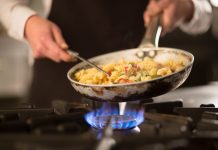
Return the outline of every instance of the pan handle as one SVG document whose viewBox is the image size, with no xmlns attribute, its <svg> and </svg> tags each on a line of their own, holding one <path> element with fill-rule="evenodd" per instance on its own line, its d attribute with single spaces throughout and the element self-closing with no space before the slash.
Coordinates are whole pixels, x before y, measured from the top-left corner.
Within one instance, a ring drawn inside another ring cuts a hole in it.
<svg viewBox="0 0 218 150">
<path fill-rule="evenodd" d="M 161 24 L 160 23 L 160 15 L 162 14 L 160 14 L 156 16 L 152 18 L 152 19 L 146 30 L 146 31 L 142 40 L 138 47 L 140 48 L 151 47 L 158 47 L 159 39 L 161 34 L 162 28 Z"/>
</svg>

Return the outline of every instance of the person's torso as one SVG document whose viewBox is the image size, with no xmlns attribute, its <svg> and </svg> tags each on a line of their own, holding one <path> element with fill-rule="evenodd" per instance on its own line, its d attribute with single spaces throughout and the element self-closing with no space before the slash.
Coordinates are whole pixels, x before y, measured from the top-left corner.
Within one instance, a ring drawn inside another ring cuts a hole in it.
<svg viewBox="0 0 218 150">
<path fill-rule="evenodd" d="M 63 33 L 64 37 L 71 48 L 79 52 L 82 56 L 86 57 L 90 57 L 104 53 L 117 50 L 136 47 L 140 41 L 144 32 L 143 14 L 147 1 L 143 0 L 61 0 L 54 0 L 49 18 L 59 26 Z"/>
</svg>

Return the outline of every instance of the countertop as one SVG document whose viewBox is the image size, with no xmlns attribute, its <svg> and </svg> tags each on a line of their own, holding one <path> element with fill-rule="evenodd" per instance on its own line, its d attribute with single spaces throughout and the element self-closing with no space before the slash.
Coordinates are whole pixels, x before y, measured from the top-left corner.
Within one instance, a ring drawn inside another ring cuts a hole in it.
<svg viewBox="0 0 218 150">
<path fill-rule="evenodd" d="M 155 102 L 162 101 L 179 99 L 183 99 L 184 108 L 185 107 L 198 107 L 202 104 L 214 104 L 217 108 L 218 106 L 218 83 L 217 81 L 215 82 L 210 82 L 209 84 L 205 85 L 191 87 L 187 87 L 179 88 L 173 91 L 161 96 L 154 98 L 154 100 Z"/>
</svg>

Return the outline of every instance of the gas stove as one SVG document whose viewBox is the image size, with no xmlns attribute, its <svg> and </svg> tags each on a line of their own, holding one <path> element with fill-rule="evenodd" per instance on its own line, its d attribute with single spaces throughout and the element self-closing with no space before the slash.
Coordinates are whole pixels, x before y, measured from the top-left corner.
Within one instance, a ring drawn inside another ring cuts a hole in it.
<svg viewBox="0 0 218 150">
<path fill-rule="evenodd" d="M 171 149 L 175 150 L 182 149 L 189 149 L 207 150 L 218 149 L 218 109 L 212 104 L 202 104 L 201 107 L 183 107 L 183 100 L 180 99 L 162 102 L 155 102 L 150 99 L 130 104 L 102 104 L 98 102 L 90 101 L 93 103 L 71 103 L 63 101 L 53 101 L 50 108 L 38 108 L 33 105 L 23 104 L 14 108 L 1 108 L 0 113 L 0 149 L 27 150 L 53 150 L 58 149 L 67 150 L 69 149 L 84 150 L 94 149 L 99 150 L 106 150 L 131 149 L 140 150 L 144 149 L 155 150 L 166 150 Z M 94 120 L 94 125 L 88 121 L 87 116 L 90 117 L 90 114 L 94 115 L 90 120 Z M 123 111 L 122 106 L 128 107 L 128 111 Z M 111 112 L 112 109 L 112 114 L 106 116 L 106 112 Z M 134 118 L 139 116 L 143 118 L 139 119 Z M 129 111 L 133 112 L 132 116 Z M 129 115 L 135 119 L 128 117 Z M 101 118 L 102 113 L 104 117 Z"/>
</svg>

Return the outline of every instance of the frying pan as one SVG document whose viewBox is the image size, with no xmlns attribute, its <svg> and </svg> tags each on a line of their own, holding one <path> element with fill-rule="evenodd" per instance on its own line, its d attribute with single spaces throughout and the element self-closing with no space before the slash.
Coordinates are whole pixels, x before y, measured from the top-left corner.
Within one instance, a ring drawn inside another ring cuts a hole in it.
<svg viewBox="0 0 218 150">
<path fill-rule="evenodd" d="M 116 62 L 122 59 L 129 61 L 141 59 L 145 57 L 149 57 L 159 62 L 163 62 L 172 59 L 179 60 L 177 59 L 182 59 L 185 64 L 185 67 L 179 71 L 173 73 L 169 75 L 153 79 L 153 80 L 137 82 L 107 85 L 84 84 L 79 82 L 74 79 L 74 73 L 79 70 L 90 67 L 86 63 L 82 62 L 74 66 L 68 71 L 67 76 L 71 84 L 75 90 L 84 96 L 90 98 L 88 99 L 112 102 L 121 102 L 136 101 L 147 99 L 161 95 L 166 93 L 177 88 L 186 80 L 190 73 L 193 65 L 194 60 L 194 56 L 190 53 L 184 50 L 173 48 L 162 47 L 158 47 L 158 43 L 161 31 L 160 20 L 158 16 L 153 18 L 150 24 L 147 29 L 144 37 L 138 48 L 132 49 L 128 49 L 109 53 L 94 57 L 88 60 L 94 63 L 100 65 L 108 64 L 110 62 Z"/>
</svg>

